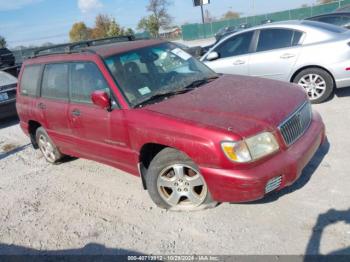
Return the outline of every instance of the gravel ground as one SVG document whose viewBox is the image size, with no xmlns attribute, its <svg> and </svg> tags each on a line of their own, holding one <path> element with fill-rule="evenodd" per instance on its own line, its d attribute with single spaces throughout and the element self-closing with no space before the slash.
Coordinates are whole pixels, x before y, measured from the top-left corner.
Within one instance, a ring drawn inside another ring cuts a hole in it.
<svg viewBox="0 0 350 262">
<path fill-rule="evenodd" d="M 29 144 L 29 139 L 23 134 L 15 120 L 0 121 L 0 254 L 11 254 L 41 252 L 45 251 L 92 254 L 126 254 L 136 252 L 143 254 L 300 254 L 330 253 L 335 252 L 350 255 L 350 170 L 350 89 L 342 89 L 333 100 L 315 107 L 322 115 L 326 124 L 329 144 L 322 147 L 312 161 L 306 168 L 302 177 L 291 187 L 278 193 L 273 194 L 263 201 L 247 204 L 223 204 L 214 209 L 190 213 L 167 212 L 156 207 L 151 201 L 146 191 L 141 190 L 141 183 L 139 179 L 107 166 L 83 159 L 75 159 L 59 165 L 50 165 L 44 160 L 39 151 L 35 151 Z"/>
</svg>

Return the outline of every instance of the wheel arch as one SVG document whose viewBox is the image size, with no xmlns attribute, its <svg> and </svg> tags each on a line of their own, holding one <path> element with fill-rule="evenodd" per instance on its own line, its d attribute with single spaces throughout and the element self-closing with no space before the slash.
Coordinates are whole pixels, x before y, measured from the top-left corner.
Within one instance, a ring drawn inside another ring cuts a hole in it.
<svg viewBox="0 0 350 262">
<path fill-rule="evenodd" d="M 290 79 L 290 81 L 292 84 L 294 80 L 299 73 L 304 70 L 312 68 L 316 68 L 326 71 L 332 78 L 335 89 L 336 87 L 336 82 L 334 77 L 331 71 L 330 71 L 324 67 L 323 66 L 315 65 L 309 65 L 302 67 L 295 71 Z"/>
<path fill-rule="evenodd" d="M 147 188 L 145 181 L 145 177 L 148 169 L 151 162 L 157 154 L 166 148 L 171 148 L 178 151 L 187 156 L 190 158 L 187 153 L 182 150 L 178 148 L 173 146 L 160 143 L 154 143 L 150 142 L 145 144 L 141 147 L 139 151 L 138 170 L 142 180 L 142 184 L 144 189 L 146 190 Z"/>
<path fill-rule="evenodd" d="M 29 120 L 28 123 L 28 129 L 31 142 L 34 148 L 37 149 L 39 148 L 37 143 L 36 140 L 36 132 L 38 128 L 42 126 L 40 123 L 34 120 Z"/>
<path fill-rule="evenodd" d="M 146 191 L 147 188 L 145 180 L 145 177 L 149 166 L 154 157 L 162 150 L 165 148 L 170 147 L 168 146 L 163 144 L 157 143 L 147 143 L 143 145 L 142 146 L 139 151 L 138 168 L 139 172 L 142 182 L 143 187 Z"/>
</svg>

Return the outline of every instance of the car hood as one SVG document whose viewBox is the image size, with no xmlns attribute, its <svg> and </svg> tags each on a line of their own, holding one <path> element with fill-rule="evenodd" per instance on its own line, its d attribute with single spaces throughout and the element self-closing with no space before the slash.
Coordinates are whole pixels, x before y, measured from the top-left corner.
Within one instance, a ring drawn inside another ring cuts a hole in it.
<svg viewBox="0 0 350 262">
<path fill-rule="evenodd" d="M 143 109 L 149 110 L 169 116 L 174 118 L 192 122 L 196 124 L 231 131 L 240 136 L 249 136 L 263 130 L 275 130 L 278 125 L 284 120 L 302 104 L 306 101 L 306 94 L 300 87 L 291 84 L 278 81 L 242 76 L 231 76 L 225 75 L 220 77 L 216 80 L 187 93 L 175 96 L 159 103 L 147 106 Z"/>
</svg>

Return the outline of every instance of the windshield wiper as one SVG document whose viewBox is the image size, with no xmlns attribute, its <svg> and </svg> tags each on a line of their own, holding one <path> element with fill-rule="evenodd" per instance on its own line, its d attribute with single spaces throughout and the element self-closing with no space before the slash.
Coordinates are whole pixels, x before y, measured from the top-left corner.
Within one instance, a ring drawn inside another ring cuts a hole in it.
<svg viewBox="0 0 350 262">
<path fill-rule="evenodd" d="M 189 89 L 184 89 L 168 91 L 164 91 L 156 93 L 153 95 L 139 102 L 135 105 L 134 104 L 135 109 L 137 107 L 141 107 L 145 104 L 147 104 L 155 100 L 157 100 L 161 98 L 173 96 L 178 94 L 182 94 L 188 92 L 192 90 L 191 88 L 187 88 Z"/>
<path fill-rule="evenodd" d="M 218 76 L 213 76 L 215 77 L 211 77 L 193 81 L 193 82 L 186 86 L 180 89 L 171 90 L 158 92 L 151 96 L 139 102 L 135 105 L 134 104 L 134 108 L 138 107 L 142 107 L 145 104 L 151 103 L 152 101 L 160 99 L 164 97 L 168 97 L 188 92 L 202 85 L 210 82 L 213 80 L 218 78 Z"/>
<path fill-rule="evenodd" d="M 198 80 L 193 81 L 193 82 L 183 88 L 187 89 L 193 89 L 201 86 L 210 82 L 220 77 L 216 76 L 213 76 L 213 77 L 206 78 Z"/>
</svg>

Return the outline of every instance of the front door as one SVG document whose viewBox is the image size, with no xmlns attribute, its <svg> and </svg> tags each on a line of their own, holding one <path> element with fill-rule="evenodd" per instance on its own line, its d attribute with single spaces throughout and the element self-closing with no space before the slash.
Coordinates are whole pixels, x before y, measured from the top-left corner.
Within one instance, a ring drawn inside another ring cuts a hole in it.
<svg viewBox="0 0 350 262">
<path fill-rule="evenodd" d="M 213 51 L 218 52 L 219 58 L 213 61 L 205 61 L 205 63 L 217 73 L 228 74 L 248 75 L 248 68 L 250 57 L 250 47 L 254 32 L 253 30 L 248 32 L 236 35 L 224 41 L 215 47 Z"/>
<path fill-rule="evenodd" d="M 70 103 L 68 111 L 68 117 L 70 125 L 74 138 L 78 154 L 84 157 L 116 166 L 123 167 L 125 160 L 124 150 L 129 144 L 124 122 L 123 111 L 117 108 L 115 108 L 110 112 L 93 104 L 91 100 L 91 94 L 97 90 L 102 90 L 108 93 L 112 97 L 112 92 L 106 80 L 96 64 L 91 62 L 78 62 L 70 64 Z"/>
</svg>

